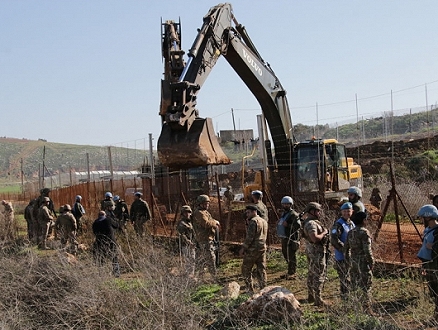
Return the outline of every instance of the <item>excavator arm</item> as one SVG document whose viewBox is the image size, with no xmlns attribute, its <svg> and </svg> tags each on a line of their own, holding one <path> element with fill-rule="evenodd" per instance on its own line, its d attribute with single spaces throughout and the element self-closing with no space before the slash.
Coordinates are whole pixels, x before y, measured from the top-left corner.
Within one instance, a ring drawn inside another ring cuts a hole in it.
<svg viewBox="0 0 438 330">
<path fill-rule="evenodd" d="M 244 27 L 238 23 L 233 14 L 231 4 L 226 3 L 212 7 L 203 19 L 203 24 L 192 46 L 188 52 L 189 60 L 182 71 L 178 81 L 169 81 L 167 93 L 162 93 L 162 98 L 160 114 L 163 122 L 162 130 L 158 142 L 158 154 L 162 163 L 167 166 L 178 169 L 215 164 L 227 164 L 231 161 L 223 152 L 216 138 L 210 118 L 203 119 L 199 117 L 196 107 L 197 96 L 203 84 L 221 55 L 225 58 L 257 99 L 268 123 L 275 148 L 275 159 L 278 167 L 286 169 L 290 165 L 292 125 L 285 91 L 270 66 L 264 62 L 248 35 Z M 172 40 L 171 29 L 165 29 L 162 40 Z"/>
</svg>

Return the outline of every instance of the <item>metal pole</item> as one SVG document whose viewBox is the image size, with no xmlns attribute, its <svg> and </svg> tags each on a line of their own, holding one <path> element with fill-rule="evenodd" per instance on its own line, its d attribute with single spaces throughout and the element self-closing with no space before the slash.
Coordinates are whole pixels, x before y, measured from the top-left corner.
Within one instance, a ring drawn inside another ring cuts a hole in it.
<svg viewBox="0 0 438 330">
<path fill-rule="evenodd" d="M 152 182 L 152 186 L 155 186 L 155 172 L 154 165 L 153 148 L 153 140 L 152 133 L 149 133 L 149 152 L 151 175 Z"/>
</svg>

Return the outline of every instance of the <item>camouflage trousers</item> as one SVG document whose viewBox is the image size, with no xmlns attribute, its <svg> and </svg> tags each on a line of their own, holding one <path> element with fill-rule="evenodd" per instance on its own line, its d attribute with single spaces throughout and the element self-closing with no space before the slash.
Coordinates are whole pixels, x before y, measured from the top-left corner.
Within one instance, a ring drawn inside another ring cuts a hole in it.
<svg viewBox="0 0 438 330">
<path fill-rule="evenodd" d="M 292 241 L 289 240 L 289 238 L 282 238 L 281 242 L 282 246 L 282 253 L 284 258 L 288 264 L 288 275 L 292 275 L 296 273 L 297 263 L 297 259 L 296 254 L 299 247 L 299 243 Z"/>
<path fill-rule="evenodd" d="M 203 273 L 204 267 L 207 267 L 209 271 L 212 276 L 216 276 L 216 263 L 215 246 L 214 241 L 211 240 L 211 241 L 200 243 L 199 246 L 200 247 L 198 255 L 196 264 L 197 264 L 197 268 Z"/>
<path fill-rule="evenodd" d="M 54 224 L 53 221 L 48 221 L 38 220 L 39 235 L 38 236 L 38 243 L 41 248 L 47 248 L 47 239 L 49 235 L 50 234 Z"/>
<path fill-rule="evenodd" d="M 65 229 L 61 229 L 58 233 L 60 237 L 61 245 L 62 248 L 66 247 L 67 241 L 69 244 L 69 250 L 74 253 L 76 253 L 77 249 L 78 243 L 76 239 L 76 231 L 72 230 Z"/>
<path fill-rule="evenodd" d="M 192 275 L 192 277 L 195 273 L 196 250 L 195 246 L 185 245 L 184 244 L 181 248 L 181 254 L 184 261 L 185 271 L 187 275 Z"/>
<path fill-rule="evenodd" d="M 314 297 L 316 302 L 322 299 L 321 298 L 322 290 L 326 275 L 326 260 L 324 251 L 315 251 L 307 254 L 308 266 L 308 271 L 307 284 L 309 296 Z"/>
<path fill-rule="evenodd" d="M 345 260 L 339 260 L 341 261 L 336 260 L 334 267 L 337 271 L 340 282 L 340 290 L 341 298 L 345 299 L 347 296 L 349 292 L 351 286 L 350 277 L 349 265 L 348 264 Z"/>
<path fill-rule="evenodd" d="M 247 290 L 253 293 L 254 289 L 252 277 L 252 271 L 254 264 L 256 267 L 256 272 L 259 285 L 259 289 L 263 289 L 266 285 L 266 280 L 267 276 L 266 271 L 266 249 L 262 249 L 264 250 L 247 251 L 244 256 L 241 270 L 242 272 Z"/>
<path fill-rule="evenodd" d="M 137 235 L 141 237 L 143 237 L 145 233 L 145 224 L 147 221 L 146 217 L 142 216 L 140 217 L 138 217 L 134 222 L 134 229 Z"/>
<path fill-rule="evenodd" d="M 350 273 L 351 281 L 351 286 L 352 290 L 361 290 L 364 295 L 363 299 L 365 304 L 371 303 L 371 296 L 372 276 L 372 272 L 370 269 L 369 265 L 364 258 L 355 258 L 357 259 L 352 258 L 351 263 Z"/>
</svg>

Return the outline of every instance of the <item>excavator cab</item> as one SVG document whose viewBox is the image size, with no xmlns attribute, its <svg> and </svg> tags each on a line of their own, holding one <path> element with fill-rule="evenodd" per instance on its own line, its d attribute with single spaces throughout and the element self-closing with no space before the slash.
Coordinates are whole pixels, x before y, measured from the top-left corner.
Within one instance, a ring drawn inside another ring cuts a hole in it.
<svg viewBox="0 0 438 330">
<path fill-rule="evenodd" d="M 294 147 L 294 160 L 293 164 L 294 168 L 294 190 L 296 197 L 308 200 L 314 199 L 318 201 L 335 199 L 339 199 L 342 195 L 350 186 L 350 177 L 349 164 L 346 155 L 345 146 L 339 143 L 334 139 L 320 140 L 322 139 L 313 139 L 307 141 L 296 143 Z"/>
</svg>

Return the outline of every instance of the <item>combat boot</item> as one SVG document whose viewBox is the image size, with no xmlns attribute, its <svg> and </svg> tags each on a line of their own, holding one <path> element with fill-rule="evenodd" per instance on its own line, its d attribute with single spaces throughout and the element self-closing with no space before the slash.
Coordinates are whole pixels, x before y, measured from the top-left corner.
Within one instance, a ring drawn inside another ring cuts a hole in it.
<svg viewBox="0 0 438 330">
<path fill-rule="evenodd" d="M 314 295 L 311 293 L 308 294 L 307 303 L 314 303 L 315 301 Z"/>
</svg>

